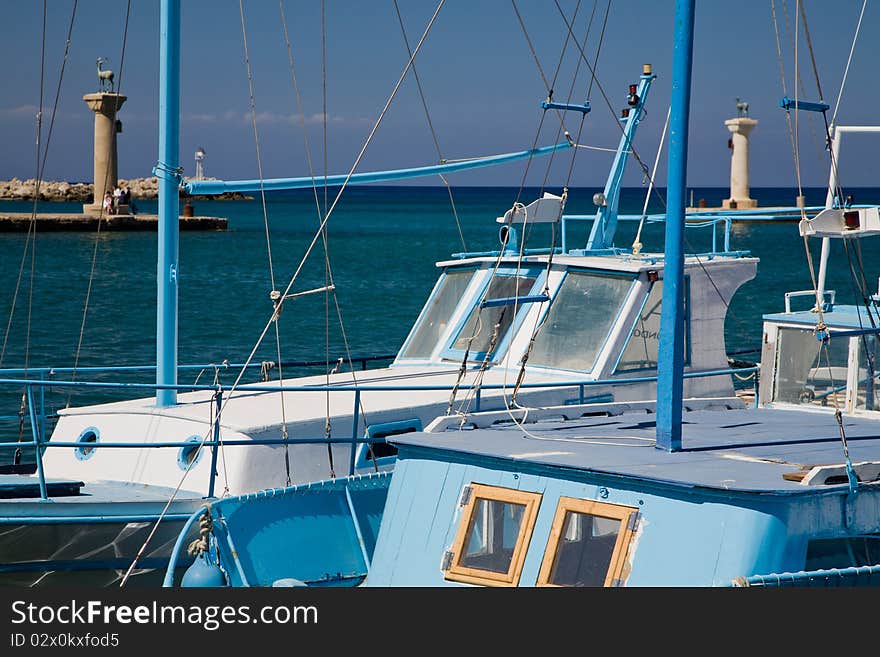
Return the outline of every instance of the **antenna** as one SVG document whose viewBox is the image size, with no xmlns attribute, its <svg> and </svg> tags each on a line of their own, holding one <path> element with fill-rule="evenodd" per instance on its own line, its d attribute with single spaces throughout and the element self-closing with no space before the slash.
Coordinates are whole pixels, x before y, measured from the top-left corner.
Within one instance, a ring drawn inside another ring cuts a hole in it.
<svg viewBox="0 0 880 657">
<path fill-rule="evenodd" d="M 202 147 L 198 147 L 194 154 L 195 160 L 195 179 L 200 180 L 204 179 L 204 172 L 203 163 L 206 155 L 206 151 Z"/>
</svg>

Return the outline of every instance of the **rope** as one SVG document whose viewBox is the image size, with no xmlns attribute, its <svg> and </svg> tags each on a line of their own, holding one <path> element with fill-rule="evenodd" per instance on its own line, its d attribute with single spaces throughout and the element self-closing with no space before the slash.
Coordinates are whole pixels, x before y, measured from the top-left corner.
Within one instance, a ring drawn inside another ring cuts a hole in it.
<svg viewBox="0 0 880 657">
<path fill-rule="evenodd" d="M 0 366 L 2 366 L 5 355 L 13 321 L 22 278 L 29 248 L 31 248 L 33 261 L 33 247 L 29 246 L 36 236 L 36 212 L 39 195 L 39 187 L 42 179 L 52 135 L 60 94 L 61 84 L 63 79 L 70 47 L 71 36 L 77 8 L 77 0 L 74 0 L 59 76 L 53 108 L 42 158 L 40 158 L 40 143 L 42 131 L 43 97 L 45 61 L 46 3 L 44 2 L 41 56 L 41 74 L 39 104 L 37 119 L 36 141 L 37 147 L 37 173 L 34 194 L 34 203 L 19 270 L 2 347 L 0 351 Z M 31 288 L 33 287 L 33 267 L 32 265 Z M 29 344 L 29 328 L 26 349 Z"/>
<path fill-rule="evenodd" d="M 327 216 L 328 190 L 327 181 L 329 164 L 328 159 L 327 85 L 326 30 L 326 2 L 322 0 L 321 7 L 321 40 L 322 74 L 322 123 L 324 182 L 323 190 L 324 194 L 323 215 Z M 332 445 L 329 440 L 332 434 L 332 428 L 330 412 L 330 393 L 328 389 L 325 393 L 325 437 L 327 441 L 327 452 L 330 478 L 335 479 L 334 457 L 332 451 Z M 330 272 L 329 257 L 329 238 L 326 224 L 322 230 L 322 235 L 325 257 L 325 286 L 329 285 Z M 325 361 L 329 361 L 329 289 L 325 296 Z M 329 389 L 330 375 L 330 371 L 325 369 L 325 384 Z"/>
<path fill-rule="evenodd" d="M 555 89 L 557 79 L 567 48 L 569 40 L 569 34 L 566 35 L 553 79 L 553 88 Z M 545 176 L 540 189 L 542 194 L 547 185 L 553 162 L 557 153 L 553 150 L 550 154 L 545 172 Z M 580 68 L 581 61 L 578 59 L 576 70 L 569 88 L 568 98 L 567 102 L 570 103 L 576 81 Z M 593 7 L 587 29 L 587 36 L 589 35 L 598 0 L 594 0 Z M 553 143 L 558 143 L 561 137 L 563 128 L 561 123 L 556 132 L 556 136 Z M 580 9 L 581 0 L 578 1 L 572 16 L 572 22 L 574 22 Z"/>
<path fill-rule="evenodd" d="M 442 154 L 440 144 L 430 115 L 418 72 L 414 62 L 412 69 L 428 126 L 432 136 L 438 156 L 438 162 L 442 164 L 445 160 Z M 467 248 L 451 188 L 445 176 L 439 174 L 440 179 L 444 182 L 449 196 L 451 207 L 462 246 L 463 251 L 467 251 Z M 411 49 L 397 0 L 394 0 L 394 5 L 408 57 L 412 55 Z"/>
<path fill-rule="evenodd" d="M 640 220 L 636 235 L 632 244 L 633 255 L 638 255 L 643 245 L 640 240 L 642 231 L 647 217 L 647 210 L 650 198 L 651 192 L 654 186 L 654 180 L 662 152 L 664 142 L 670 120 L 671 112 L 671 105 L 668 109 L 661 136 L 651 175 L 648 189 L 644 202 L 642 216 Z"/>
<path fill-rule="evenodd" d="M 831 124 L 834 125 L 842 97 L 853 55 L 854 50 L 859 34 L 865 10 L 867 4 L 867 0 L 863 0 L 863 4 L 860 13 L 848 58 L 835 105 L 831 121 Z"/>
<path fill-rule="evenodd" d="M 72 382 L 76 380 L 77 369 L 84 337 L 91 295 L 94 281 L 100 238 L 104 217 L 103 199 L 99 200 L 93 196 L 93 201 L 100 204 L 93 251 L 81 323 L 74 360 L 73 371 L 71 377 Z M 127 1 L 120 58 L 119 81 L 116 94 L 121 92 L 122 86 L 127 38 L 127 34 L 130 16 L 131 0 Z M 104 189 L 106 190 L 110 172 L 110 161 L 108 161 L 104 176 Z M 118 109 L 118 101 L 113 108 L 111 120 L 115 122 Z M 65 405 L 69 408 L 74 390 L 71 388 Z"/>
<path fill-rule="evenodd" d="M 558 11 L 566 25 L 567 30 L 572 34 L 572 38 L 579 51 L 581 57 L 591 71 L 592 78 L 601 94 L 622 135 L 626 134 L 623 124 L 617 120 L 617 114 L 612 105 L 609 98 L 596 75 L 595 66 L 590 65 L 583 48 L 577 38 L 573 34 L 572 27 L 558 3 L 558 0 L 554 0 Z M 626 148 L 630 150 L 641 168 L 646 177 L 650 175 L 648 167 L 643 161 L 631 141 L 627 139 Z"/>
<path fill-rule="evenodd" d="M 261 206 L 265 233 L 272 296 L 274 297 L 276 286 L 265 190 L 263 180 L 263 171 L 259 135 L 256 118 L 254 85 L 249 53 L 245 20 L 242 0 L 239 0 L 239 4 L 242 34 L 246 68 L 247 72 L 252 126 L 253 130 L 260 187 Z M 277 311 L 274 315 L 274 322 L 279 386 L 283 385 L 282 357 L 279 320 L 280 310 L 277 299 L 275 303 Z M 282 418 L 281 435 L 286 442 L 288 435 L 284 397 L 283 392 L 279 397 Z M 287 486 L 291 483 L 290 471 L 289 448 L 285 441 L 285 469 Z"/>
<path fill-rule="evenodd" d="M 209 537 L 213 528 L 213 520 L 211 514 L 211 506 L 209 503 L 205 505 L 203 514 L 199 521 L 199 538 L 195 539 L 188 545 L 187 552 L 190 556 L 199 557 L 206 553 L 209 549 Z"/>
<path fill-rule="evenodd" d="M 279 305 L 284 303 L 284 298 L 289 292 L 303 266 L 306 259 L 321 235 L 321 231 L 329 219 L 349 181 L 398 91 L 405 75 L 431 29 L 445 1 L 440 0 L 414 51 L 413 55 L 399 78 L 375 124 L 350 170 L 345 180 L 312 240 L 305 255 L 281 297 Z M 195 460 L 187 466 L 165 506 L 155 522 L 153 528 L 135 558 L 120 586 L 123 586 L 128 576 L 154 535 L 185 480 Z M 270 316 L 246 361 L 242 366 L 239 373 L 214 420 L 215 425 L 219 425 L 223 410 L 236 391 L 249 365 L 273 321 Z M 205 434 L 198 448 L 203 447 L 213 427 Z M 228 492 L 228 478 L 225 468 L 225 459 L 223 459 L 224 467 L 224 475 L 227 484 L 224 493 Z M 223 440 L 221 432 L 219 441 L 222 455 Z"/>
</svg>

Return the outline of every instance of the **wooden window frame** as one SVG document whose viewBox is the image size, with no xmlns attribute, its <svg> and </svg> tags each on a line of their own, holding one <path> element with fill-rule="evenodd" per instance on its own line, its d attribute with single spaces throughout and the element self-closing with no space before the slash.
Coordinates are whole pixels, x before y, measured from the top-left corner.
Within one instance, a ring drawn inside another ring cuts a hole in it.
<svg viewBox="0 0 880 657">
<path fill-rule="evenodd" d="M 560 497 L 536 585 L 543 587 L 562 587 L 549 581 L 555 560 L 567 513 L 572 512 L 617 520 L 621 523 L 604 583 L 605 587 L 612 586 L 615 580 L 622 580 L 626 559 L 634 532 L 632 528 L 632 516 L 640 513 L 637 508 L 597 501 L 566 497 Z"/>
<path fill-rule="evenodd" d="M 534 528 L 542 494 L 495 486 L 472 483 L 470 496 L 462 511 L 460 523 L 451 550 L 453 554 L 452 561 L 444 576 L 447 580 L 491 586 L 517 586 Z M 464 546 L 470 532 L 471 523 L 478 499 L 526 506 L 507 573 L 499 573 L 460 565 Z"/>
</svg>

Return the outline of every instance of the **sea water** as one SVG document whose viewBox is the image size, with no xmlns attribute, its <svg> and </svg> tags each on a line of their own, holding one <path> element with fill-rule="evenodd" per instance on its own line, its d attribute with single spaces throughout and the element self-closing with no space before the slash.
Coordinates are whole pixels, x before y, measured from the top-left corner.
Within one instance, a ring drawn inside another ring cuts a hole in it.
<svg viewBox="0 0 880 657">
<path fill-rule="evenodd" d="M 254 362 L 279 360 L 274 326 L 258 341 L 272 313 L 271 291 L 284 291 L 299 268 L 290 293 L 322 287 L 333 281 L 335 300 L 319 293 L 286 301 L 278 326 L 282 361 L 299 361 L 396 352 L 406 338 L 439 273 L 435 263 L 463 251 L 487 251 L 499 248 L 497 218 L 517 200 L 529 203 L 541 190 L 508 188 L 453 188 L 454 211 L 446 187 L 348 187 L 328 221 L 326 258 L 323 238 L 314 240 L 325 200 L 323 190 L 291 192 L 245 201 L 194 201 L 195 214 L 228 217 L 228 230 L 180 233 L 178 362 L 182 363 L 241 363 L 254 351 Z M 156 232 L 49 232 L 38 234 L 29 251 L 25 233 L 0 233 L 0 328 L 6 341 L 1 367 L 151 365 L 156 355 Z M 763 223 L 734 223 L 730 247 L 759 257 L 758 274 L 730 300 L 724 338 L 728 354 L 760 348 L 762 314 L 782 310 L 785 291 L 812 289 L 805 248 L 795 222 Z M 840 241 L 834 240 L 827 288 L 836 289 L 839 302 L 856 302 L 856 291 Z M 571 188 L 566 214 L 594 214 L 592 199 L 597 188 Z M 875 292 L 880 241 L 866 239 L 861 250 L 870 292 Z M 752 189 L 761 206 L 793 205 L 795 189 Z M 712 229 L 687 228 L 687 252 L 705 252 L 711 249 Z M 646 189 L 628 188 L 621 194 L 621 213 L 641 213 Z M 646 224 L 641 235 L 645 250 L 663 250 L 663 224 Z M 22 389 L 0 388 L 0 414 L 18 412 Z M 591 223 L 570 224 L 567 236 L 569 248 L 583 247 Z M 620 223 L 615 245 L 631 246 L 638 222 Z M 526 248 L 548 247 L 552 238 L 545 226 L 527 236 Z M 703 198 L 717 206 L 726 189 L 694 189 L 694 201 Z M 78 212 L 80 204 L 39 203 L 39 212 Z M 115 397 L 107 392 L 91 391 L 73 396 L 78 404 Z M 857 204 L 880 198 L 880 189 L 851 190 Z M 824 188 L 805 190 L 808 205 L 824 204 Z M 31 211 L 32 202 L 3 202 L 0 211 Z M 141 213 L 156 213 L 157 201 L 136 200 Z M 647 211 L 662 212 L 662 203 L 654 195 Z M 818 240 L 811 240 L 814 262 L 818 268 Z M 181 383 L 196 379 L 197 371 L 181 374 Z M 77 373 L 76 379 L 97 379 L 101 375 Z M 337 189 L 328 189 L 327 202 L 332 205 Z M 716 237 L 719 249 L 723 243 L 721 226 Z M 1 427 L 15 432 L 16 422 Z M 758 353 L 738 357 L 757 360 Z"/>
</svg>

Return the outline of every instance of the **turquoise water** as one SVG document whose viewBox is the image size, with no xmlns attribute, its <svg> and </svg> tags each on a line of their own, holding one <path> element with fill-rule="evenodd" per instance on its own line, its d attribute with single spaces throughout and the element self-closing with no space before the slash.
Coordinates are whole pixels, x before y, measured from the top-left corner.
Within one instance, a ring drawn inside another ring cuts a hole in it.
<svg viewBox="0 0 880 657">
<path fill-rule="evenodd" d="M 392 353 L 400 347 L 437 278 L 436 262 L 463 250 L 445 188 L 364 186 L 349 188 L 329 222 L 330 260 L 348 342 L 353 355 Z M 242 362 L 253 348 L 271 312 L 269 270 L 262 207 L 258 201 L 196 201 L 196 214 L 229 217 L 227 232 L 185 232 L 180 235 L 179 358 L 180 363 Z M 155 358 L 156 233 L 110 233 L 98 237 L 94 279 L 79 360 L 80 366 L 152 364 Z M 37 235 L 32 290 L 30 284 L 30 260 L 26 261 L 2 367 L 23 367 L 25 359 L 29 295 L 32 299 L 28 361 L 30 366 L 69 366 L 74 363 L 96 237 L 93 233 L 49 233 Z M 803 244 L 795 223 L 734 225 L 731 245 L 760 257 L 757 279 L 745 285 L 731 302 L 726 332 L 728 352 L 760 347 L 761 314 L 782 309 L 784 291 L 811 288 Z M 286 287 L 319 223 L 312 192 L 270 196 L 267 209 L 277 290 Z M 456 188 L 456 207 L 469 251 L 498 247 L 496 218 L 512 205 L 518 190 L 507 188 Z M 280 324 L 283 360 L 323 359 L 325 355 L 325 295 L 318 294 L 286 303 Z M 25 242 L 24 234 L 0 233 L 0 330 L 5 332 Z M 324 286 L 323 249 L 319 241 L 292 291 Z M 829 273 L 829 287 L 837 288 L 840 300 L 853 300 L 852 286 L 839 243 L 832 253 L 838 266 Z M 753 189 L 761 205 L 791 205 L 796 193 L 793 189 Z M 566 213 L 593 213 L 592 189 L 571 189 Z M 330 358 L 344 355 L 344 344 L 334 308 L 330 307 Z M 625 189 L 621 198 L 622 213 L 640 213 L 644 197 L 643 189 Z M 869 287 L 874 291 L 878 248 L 868 240 L 863 248 Z M 648 225 L 642 237 L 646 250 L 662 249 L 662 225 Z M 277 360 L 273 331 L 257 351 L 256 360 Z M 707 231 L 688 230 L 689 249 L 706 250 Z M 694 196 L 715 205 L 726 189 L 695 189 Z M 616 244 L 630 245 L 637 224 L 621 223 Z M 40 203 L 40 212 L 77 211 L 77 204 Z M 526 246 L 538 248 L 549 244 L 548 234 L 534 233 Z M 30 211 L 31 203 L 0 203 L 0 211 Z M 880 197 L 878 190 L 854 190 L 857 203 Z M 808 204 L 822 204 L 824 189 L 806 190 Z M 569 235 L 570 244 L 583 243 L 589 223 Z M 138 201 L 141 212 L 156 213 L 156 201 Z M 521 197 L 526 203 L 535 198 L 538 190 L 527 190 Z M 661 211 L 653 202 L 648 211 Z M 0 402 L 7 408 L 8 394 Z"/>
</svg>

